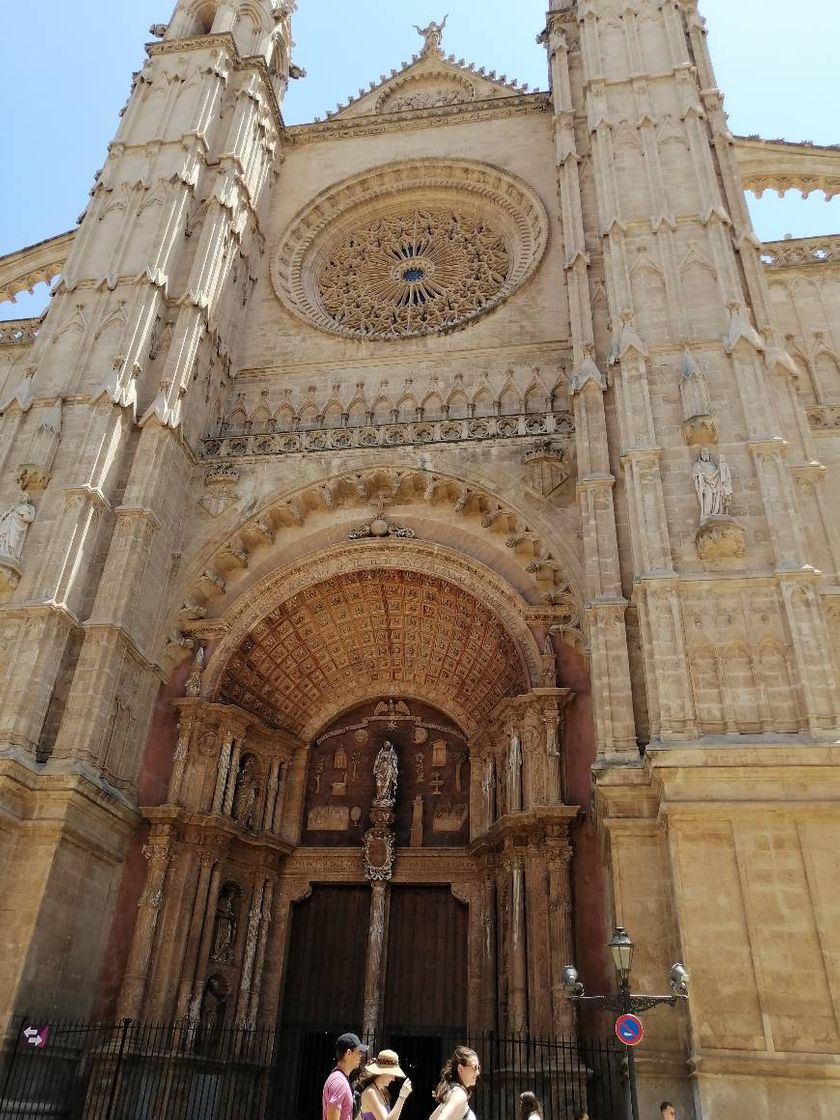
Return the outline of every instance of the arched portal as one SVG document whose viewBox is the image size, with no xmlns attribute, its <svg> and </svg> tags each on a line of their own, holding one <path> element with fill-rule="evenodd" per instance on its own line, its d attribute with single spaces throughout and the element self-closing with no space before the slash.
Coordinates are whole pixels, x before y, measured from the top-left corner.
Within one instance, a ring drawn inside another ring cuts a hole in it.
<svg viewBox="0 0 840 1120">
<path fill-rule="evenodd" d="M 509 1030 L 549 1034 L 572 1028 L 554 964 L 571 951 L 570 831 L 579 811 L 571 802 L 566 709 L 574 714 L 575 693 L 558 679 L 551 629 L 566 606 L 528 602 L 506 577 L 449 544 L 389 535 L 324 546 L 272 568 L 226 596 L 217 614 L 192 621 L 193 665 L 180 671 L 187 695 L 172 702 L 178 717 L 176 749 L 165 802 L 143 808 L 151 829 L 149 878 L 143 894 L 119 1013 L 132 1017 L 194 1016 L 200 1030 L 208 980 L 226 987 L 225 1015 L 232 1024 L 269 1023 L 300 1032 L 333 1029 L 317 1009 L 330 1003 L 316 983 L 332 974 L 325 964 L 351 952 L 353 978 L 342 992 L 350 1029 L 417 1033 L 442 1040 L 446 1028 Z M 423 969 L 443 955 L 455 962 L 445 1001 Z M 415 993 L 408 1009 L 399 992 Z"/>
</svg>

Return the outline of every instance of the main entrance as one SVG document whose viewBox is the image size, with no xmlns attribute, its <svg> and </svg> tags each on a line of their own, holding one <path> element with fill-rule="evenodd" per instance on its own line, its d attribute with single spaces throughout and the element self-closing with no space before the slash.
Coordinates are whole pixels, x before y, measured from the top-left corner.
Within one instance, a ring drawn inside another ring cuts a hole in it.
<svg viewBox="0 0 840 1120">
<path fill-rule="evenodd" d="M 449 1041 L 464 1034 L 468 1021 L 468 907 L 440 876 L 468 858 L 470 766 L 465 735 L 443 712 L 415 700 L 388 698 L 357 706 L 336 719 L 313 742 L 307 759 L 299 862 L 316 861 L 319 881 L 292 909 L 280 1023 L 284 1038 L 284 1081 L 288 1081 L 288 1104 L 296 1117 L 318 1112 L 320 1087 L 333 1062 L 332 1043 L 341 1031 L 354 1028 L 373 1045 L 397 1047 L 418 1092 L 405 1114 L 408 1120 L 423 1099 L 418 1117 L 424 1114 Z M 329 882 L 349 874 L 356 882 Z"/>
<path fill-rule="evenodd" d="M 308 899 L 296 905 L 292 919 L 286 982 L 282 1008 L 279 1095 L 296 1118 L 319 1117 L 321 1085 L 333 1063 L 332 1046 L 336 1035 L 346 1029 L 362 1030 L 370 906 L 369 887 L 316 885 Z M 444 886 L 394 885 L 389 906 L 386 965 L 382 978 L 383 1025 L 369 1041 L 378 1048 L 386 1045 L 398 1050 L 417 1094 L 403 1114 L 410 1120 L 420 1100 L 428 1103 L 448 1045 L 466 1032 L 467 910 Z M 416 1116 L 430 1112 L 425 1103 Z"/>
</svg>

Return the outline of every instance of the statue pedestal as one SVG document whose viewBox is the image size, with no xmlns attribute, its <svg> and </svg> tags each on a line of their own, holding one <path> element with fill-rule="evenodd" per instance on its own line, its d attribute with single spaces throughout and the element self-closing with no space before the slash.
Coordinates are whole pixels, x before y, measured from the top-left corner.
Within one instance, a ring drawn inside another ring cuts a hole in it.
<svg viewBox="0 0 840 1120">
<path fill-rule="evenodd" d="M 696 533 L 696 545 L 698 557 L 702 560 L 706 561 L 733 558 L 740 559 L 746 555 L 745 532 L 744 527 L 735 519 L 727 515 L 718 515 L 706 519 Z"/>
<path fill-rule="evenodd" d="M 0 554 L 0 590 L 4 590 L 13 591 L 17 587 L 21 577 L 22 569 L 16 560 L 12 556 Z"/>
</svg>

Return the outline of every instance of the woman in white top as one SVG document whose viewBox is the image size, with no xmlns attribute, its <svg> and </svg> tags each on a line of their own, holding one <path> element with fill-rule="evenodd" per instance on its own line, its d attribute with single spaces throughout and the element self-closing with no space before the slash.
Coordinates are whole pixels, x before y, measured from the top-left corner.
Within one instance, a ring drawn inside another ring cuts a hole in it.
<svg viewBox="0 0 840 1120">
<path fill-rule="evenodd" d="M 543 1120 L 544 1114 L 540 1103 L 533 1092 L 527 1091 L 520 1094 L 520 1105 L 519 1120 Z"/>
<path fill-rule="evenodd" d="M 379 1052 L 375 1060 L 364 1067 L 357 1086 L 361 1092 L 361 1120 L 399 1120 L 405 1101 L 412 1091 L 411 1082 L 400 1067 L 398 1055 L 395 1051 L 386 1049 Z M 396 1102 L 392 1105 L 388 1089 L 396 1077 L 405 1079 L 397 1096 Z"/>
<path fill-rule="evenodd" d="M 476 1120 L 475 1115 L 470 1107 L 470 1096 L 480 1074 L 480 1062 L 475 1051 L 465 1046 L 458 1046 L 443 1067 L 440 1081 L 433 1095 L 439 1106 L 429 1120 Z"/>
</svg>

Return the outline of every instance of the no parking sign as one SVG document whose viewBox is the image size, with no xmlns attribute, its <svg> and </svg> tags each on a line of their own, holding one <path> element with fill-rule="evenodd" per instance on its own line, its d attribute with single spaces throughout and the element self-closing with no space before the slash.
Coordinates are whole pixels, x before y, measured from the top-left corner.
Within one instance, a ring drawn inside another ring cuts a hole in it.
<svg viewBox="0 0 840 1120">
<path fill-rule="evenodd" d="M 620 1016 L 615 1022 L 615 1032 L 620 1041 L 627 1046 L 635 1047 L 644 1039 L 644 1027 L 642 1022 L 637 1016 L 628 1013 Z"/>
</svg>

